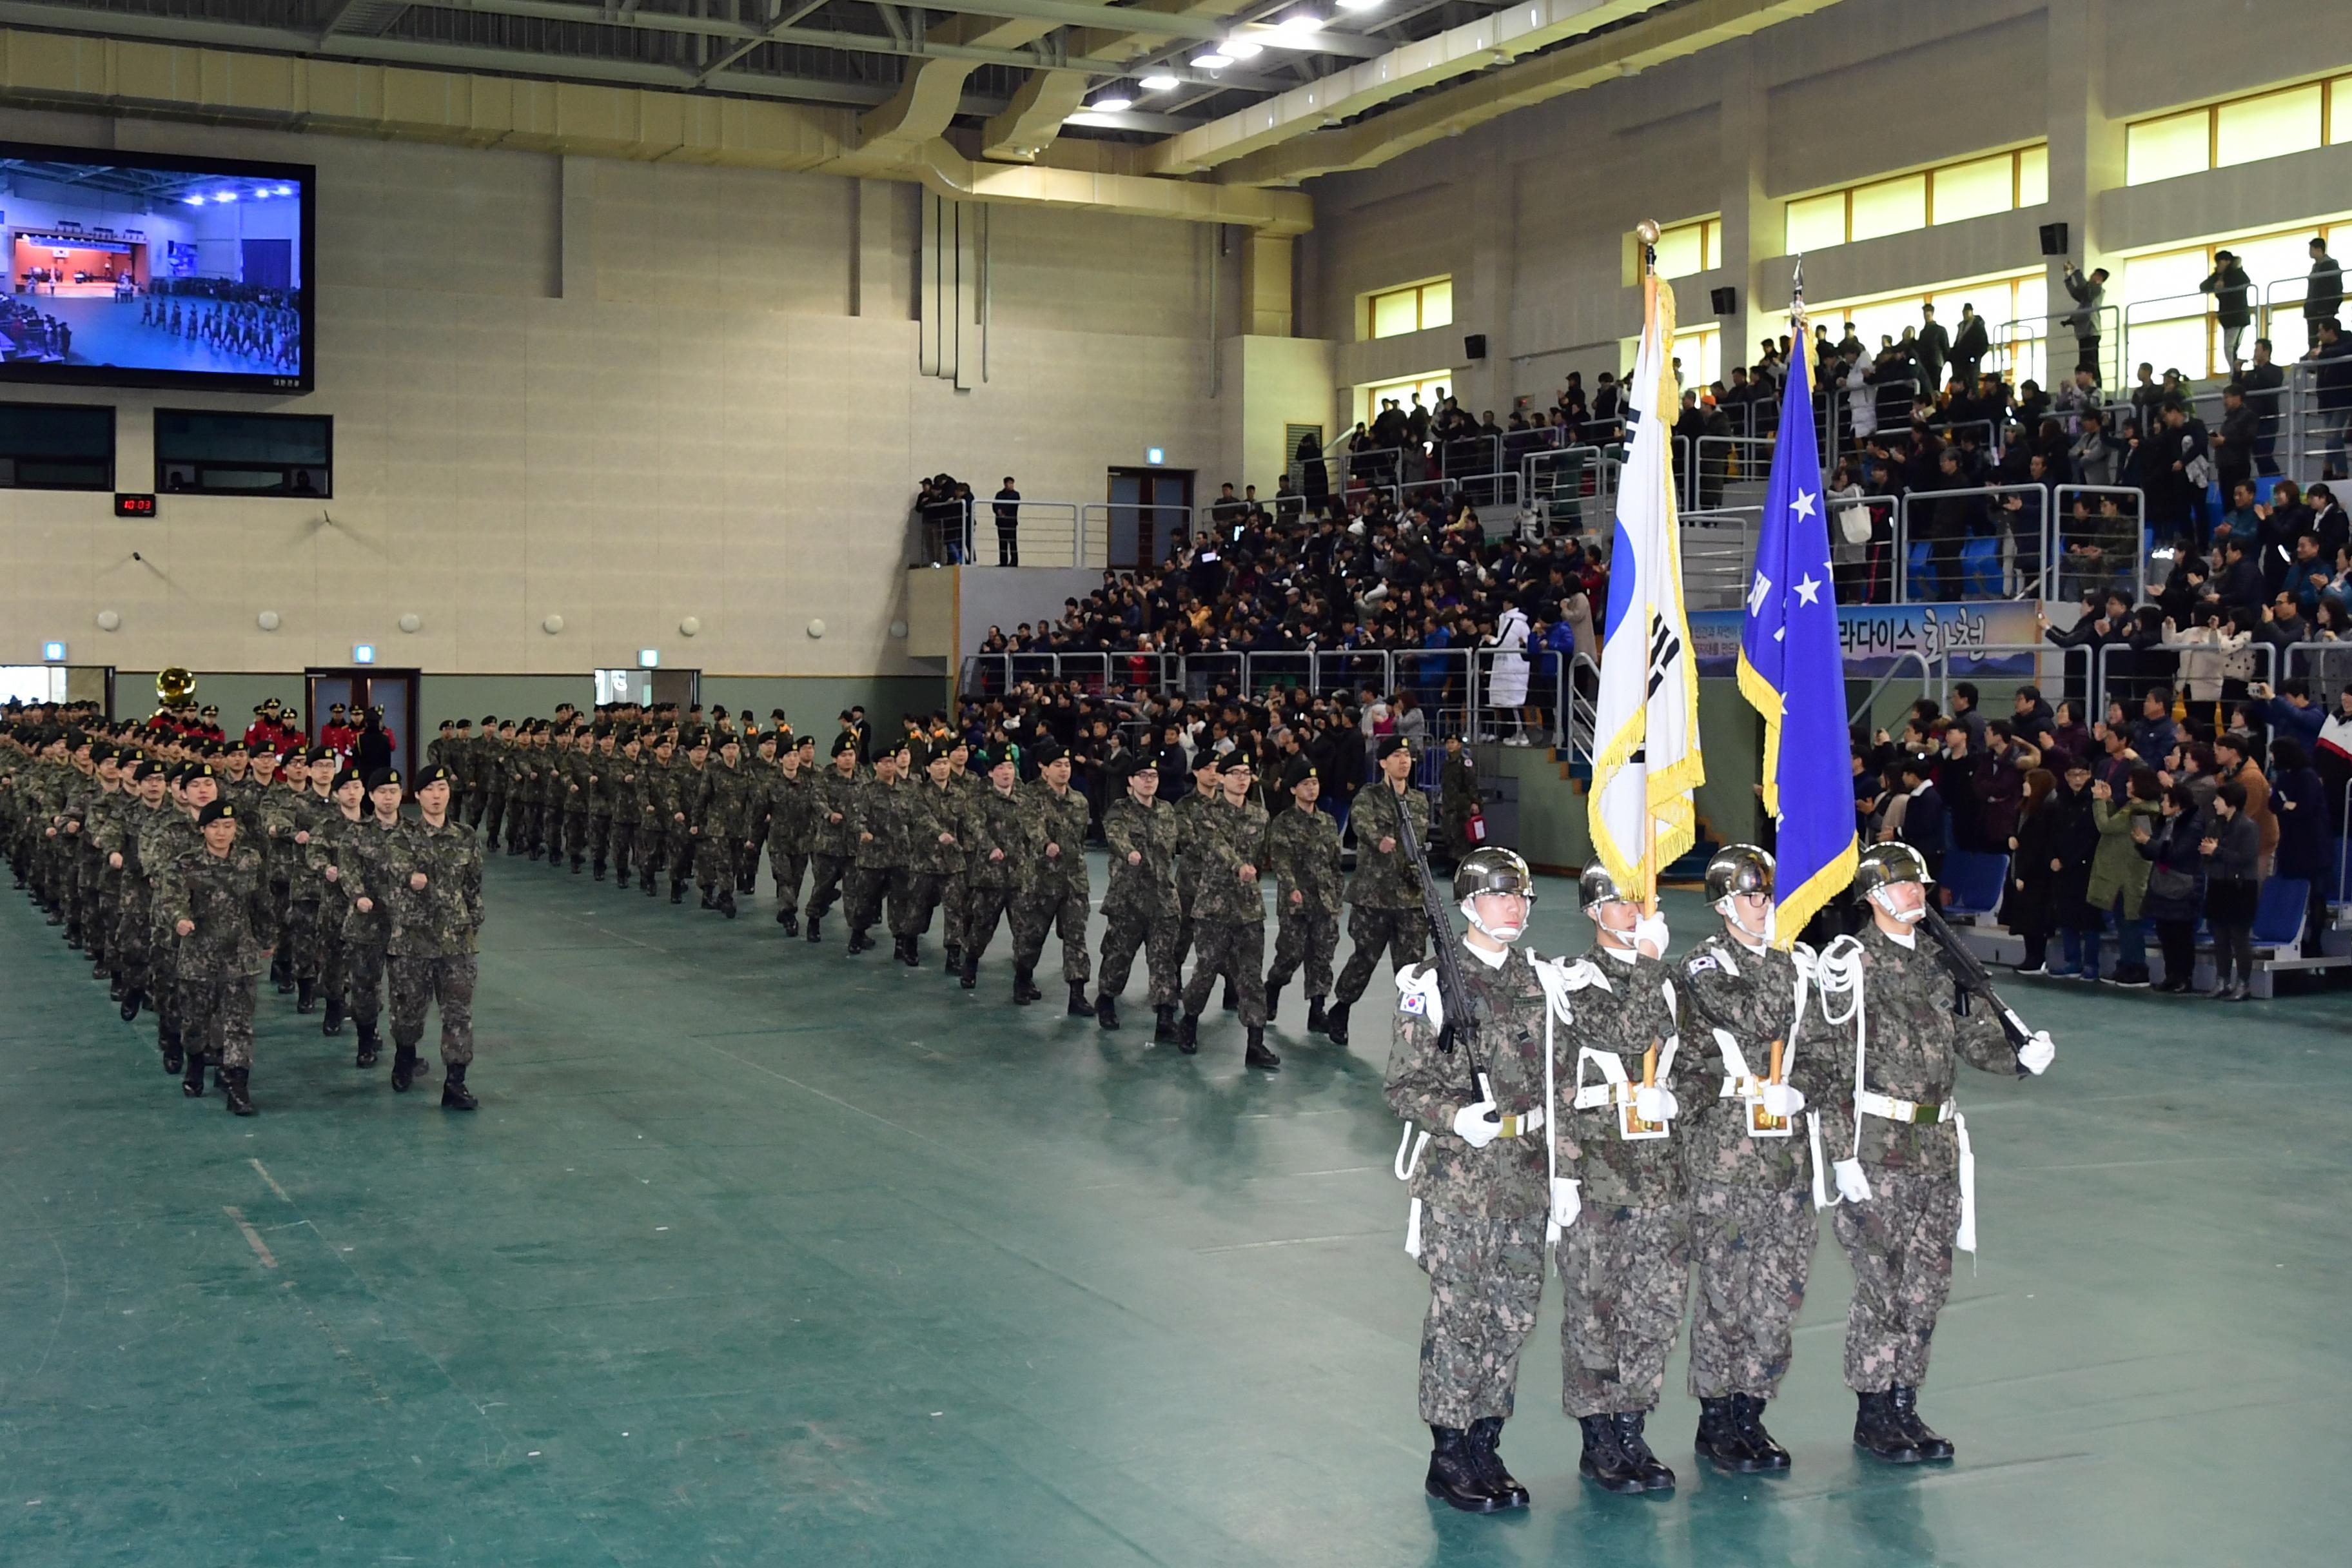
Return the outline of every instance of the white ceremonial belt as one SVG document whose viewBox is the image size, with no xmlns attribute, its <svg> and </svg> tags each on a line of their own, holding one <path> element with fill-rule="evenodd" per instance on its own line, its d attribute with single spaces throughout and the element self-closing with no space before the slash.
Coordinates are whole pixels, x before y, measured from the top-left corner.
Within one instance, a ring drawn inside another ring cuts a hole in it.
<svg viewBox="0 0 2352 1568">
<path fill-rule="evenodd" d="M 1632 1104 L 1640 1086 L 1628 1081 L 1594 1083 L 1579 1089 L 1573 1098 L 1573 1108 L 1581 1110 Z"/>
<path fill-rule="evenodd" d="M 1767 1081 L 1749 1076 L 1727 1076 L 1723 1079 L 1718 1098 L 1730 1099 L 1759 1099 Z"/>
<path fill-rule="evenodd" d="M 1937 1124 L 1952 1121 L 1957 1113 L 1956 1102 L 1925 1103 L 1893 1098 L 1869 1090 L 1861 1090 L 1856 1097 L 1857 1109 L 1863 1113 L 1898 1122 L 1911 1124 Z"/>
</svg>

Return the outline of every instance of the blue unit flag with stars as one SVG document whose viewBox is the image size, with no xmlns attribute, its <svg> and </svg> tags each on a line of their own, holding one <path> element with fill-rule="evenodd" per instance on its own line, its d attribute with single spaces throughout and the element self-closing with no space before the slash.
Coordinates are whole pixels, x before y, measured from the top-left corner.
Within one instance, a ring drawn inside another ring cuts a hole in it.
<svg viewBox="0 0 2352 1568">
<path fill-rule="evenodd" d="M 1809 355 L 1791 355 L 1742 632 L 1738 674 L 1740 691 L 1764 720 L 1763 803 L 1777 823 L 1777 942 L 1786 949 L 1815 912 L 1847 887 L 1856 868 L 1857 847 L 1842 657 L 1824 495 L 1807 374 Z"/>
</svg>

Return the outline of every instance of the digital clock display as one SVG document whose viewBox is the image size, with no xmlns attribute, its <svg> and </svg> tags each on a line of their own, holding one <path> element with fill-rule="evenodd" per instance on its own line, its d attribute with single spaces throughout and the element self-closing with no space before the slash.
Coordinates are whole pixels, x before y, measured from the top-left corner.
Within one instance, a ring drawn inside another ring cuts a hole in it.
<svg viewBox="0 0 2352 1568">
<path fill-rule="evenodd" d="M 156 512 L 156 497 L 151 493 L 116 493 L 114 497 L 114 512 L 119 517 L 153 517 Z"/>
</svg>

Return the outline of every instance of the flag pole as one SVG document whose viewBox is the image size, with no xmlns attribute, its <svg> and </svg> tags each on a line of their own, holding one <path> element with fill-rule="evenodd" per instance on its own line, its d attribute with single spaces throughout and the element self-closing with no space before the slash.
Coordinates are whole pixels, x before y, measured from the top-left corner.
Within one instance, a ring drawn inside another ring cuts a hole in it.
<svg viewBox="0 0 2352 1568">
<path fill-rule="evenodd" d="M 1645 330 L 1656 320 L 1656 294 L 1659 281 L 1655 274 L 1655 246 L 1661 231 L 1656 220 L 1645 218 L 1636 225 L 1636 236 L 1642 247 L 1643 301 Z M 1655 918 L 1658 905 L 1657 824 L 1655 809 L 1645 798 L 1643 808 L 1644 826 L 1643 862 L 1646 878 L 1641 905 L 1645 919 Z M 1671 372 L 1671 345 L 1661 341 L 1656 370 L 1661 387 L 1654 390 L 1653 417 L 1666 419 L 1665 406 L 1655 399 Z"/>
</svg>

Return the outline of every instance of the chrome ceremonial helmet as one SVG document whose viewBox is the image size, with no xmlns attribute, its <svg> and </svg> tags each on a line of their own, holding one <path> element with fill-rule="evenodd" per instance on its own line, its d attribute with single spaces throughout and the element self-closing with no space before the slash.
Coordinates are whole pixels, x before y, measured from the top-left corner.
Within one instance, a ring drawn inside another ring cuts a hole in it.
<svg viewBox="0 0 2352 1568">
<path fill-rule="evenodd" d="M 1473 927 L 1497 942 L 1509 943 L 1523 934 L 1524 925 L 1490 924 L 1478 910 L 1477 900 L 1481 895 L 1501 895 L 1516 897 L 1530 907 L 1535 900 L 1531 872 L 1522 857 L 1505 847 L 1479 847 L 1465 854 L 1456 868 L 1453 886 L 1461 912 Z"/>
<path fill-rule="evenodd" d="M 1601 905 L 1611 902 L 1626 901 L 1626 898 L 1603 863 L 1596 858 L 1584 868 L 1579 878 L 1579 894 L 1580 906 L 1589 913 L 1595 913 Z"/>
<path fill-rule="evenodd" d="M 1717 851 L 1710 859 L 1704 873 L 1704 892 L 1709 906 L 1754 941 L 1770 943 L 1776 934 L 1777 910 L 1768 907 L 1763 931 L 1756 931 L 1739 919 L 1736 900 L 1742 895 L 1762 897 L 1769 906 L 1775 888 L 1776 863 L 1773 855 L 1758 846 L 1733 843 Z"/>
<path fill-rule="evenodd" d="M 1914 847 L 1897 841 L 1874 845 L 1861 853 L 1852 886 L 1855 891 L 1877 905 L 1893 917 L 1913 924 L 1924 917 L 1925 906 L 1906 911 L 1895 910 L 1886 896 L 1888 889 L 1896 884 L 1908 882 L 1927 888 L 1935 881 L 1921 853 Z"/>
</svg>

